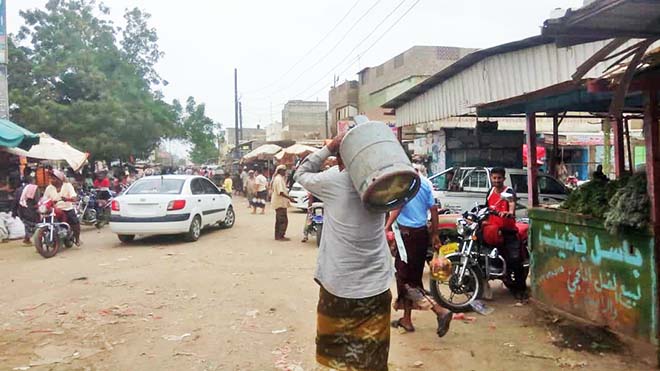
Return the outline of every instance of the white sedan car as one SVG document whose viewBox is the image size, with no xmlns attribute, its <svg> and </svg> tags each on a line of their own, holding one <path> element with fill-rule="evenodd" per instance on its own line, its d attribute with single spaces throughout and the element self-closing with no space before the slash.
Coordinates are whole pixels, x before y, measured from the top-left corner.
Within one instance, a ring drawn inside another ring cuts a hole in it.
<svg viewBox="0 0 660 371">
<path fill-rule="evenodd" d="M 165 175 L 163 176 L 149 176 L 140 179 L 130 186 L 124 193 L 113 200 L 111 207 L 110 227 L 122 242 L 131 242 L 137 235 L 156 234 L 154 235 L 184 234 L 187 241 L 196 241 L 200 236 L 202 229 L 207 226 L 218 225 L 228 228 L 232 227 L 235 221 L 235 215 L 232 205 L 231 197 L 219 189 L 205 177 L 188 175 Z"/>
<path fill-rule="evenodd" d="M 308 211 L 308 200 L 307 202 L 308 193 L 300 184 L 296 182 L 292 187 L 289 194 L 295 201 L 290 205 L 302 211 Z"/>
</svg>

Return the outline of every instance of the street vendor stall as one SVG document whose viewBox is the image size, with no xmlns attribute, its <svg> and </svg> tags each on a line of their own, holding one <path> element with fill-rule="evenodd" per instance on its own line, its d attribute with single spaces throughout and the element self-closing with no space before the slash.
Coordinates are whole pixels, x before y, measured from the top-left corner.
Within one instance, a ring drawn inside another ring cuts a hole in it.
<svg viewBox="0 0 660 371">
<path fill-rule="evenodd" d="M 278 163 L 283 164 L 293 165 L 300 159 L 304 158 L 310 154 L 315 152 L 320 149 L 310 146 L 301 144 L 295 144 L 282 150 L 274 156 Z"/>
<path fill-rule="evenodd" d="M 87 162 L 88 154 L 80 151 L 65 142 L 60 141 L 43 132 L 38 134 L 40 139 L 38 144 L 34 145 L 28 150 L 17 148 L 11 148 L 7 149 L 8 152 L 18 156 L 35 159 L 57 161 L 66 161 L 69 166 L 75 171 L 79 171 Z"/>
<path fill-rule="evenodd" d="M 544 307 L 606 327 L 617 333 L 658 345 L 658 278 L 660 263 L 658 237 L 660 233 L 660 140 L 658 94 L 660 87 L 660 50 L 654 42 L 660 35 L 658 27 L 647 28 L 637 37 L 653 39 L 629 40 L 625 37 L 634 37 L 636 27 L 645 27 L 660 15 L 660 8 L 648 1 L 603 0 L 568 14 L 566 20 L 554 19 L 546 22 L 558 42 L 576 44 L 584 41 L 574 36 L 583 34 L 574 30 L 594 26 L 589 40 L 623 37 L 612 40 L 577 69 L 572 80 L 504 100 L 482 104 L 477 109 L 478 116 L 501 117 L 524 114 L 527 120 L 526 139 L 530 164 L 536 164 L 536 118 L 540 112 L 555 117 L 554 133 L 555 143 L 561 116 L 567 112 L 587 114 L 610 124 L 613 135 L 615 181 L 590 181 L 584 190 L 575 191 L 561 210 L 538 207 L 537 165 L 528 167 L 529 200 L 532 294 L 534 301 Z M 627 118 L 643 114 L 647 161 L 645 173 L 634 173 L 636 169 L 624 160 L 631 152 L 626 146 L 624 124 Z M 597 64 L 607 61 L 610 66 L 601 78 L 587 79 L 581 78 Z M 617 10 L 624 12 L 632 10 L 626 6 L 648 7 L 647 11 L 638 14 L 638 19 L 621 16 Z M 631 18 L 636 20 L 624 31 L 618 32 Z"/>
<path fill-rule="evenodd" d="M 19 185 L 21 177 L 21 162 L 19 157 L 9 152 L 18 147 L 27 150 L 40 141 L 39 136 L 31 132 L 8 120 L 0 119 L 0 211 L 8 211 L 13 200 L 13 190 Z"/>
</svg>

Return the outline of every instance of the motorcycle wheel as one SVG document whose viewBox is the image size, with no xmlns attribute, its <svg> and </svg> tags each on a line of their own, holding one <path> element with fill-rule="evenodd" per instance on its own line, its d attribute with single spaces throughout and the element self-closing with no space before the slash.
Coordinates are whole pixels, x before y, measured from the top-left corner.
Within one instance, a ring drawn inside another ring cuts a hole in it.
<svg viewBox="0 0 660 371">
<path fill-rule="evenodd" d="M 439 304 L 453 312 L 463 312 L 470 311 L 472 302 L 483 295 L 484 285 L 483 273 L 476 266 L 467 266 L 462 285 L 459 287 L 457 284 L 458 273 L 461 267 L 456 262 L 452 262 L 454 263 L 452 274 L 446 282 L 437 281 L 431 277 L 430 282 L 430 290 L 433 297 Z M 458 296 L 464 300 L 456 300 Z"/>
<path fill-rule="evenodd" d="M 56 255 L 60 247 L 60 239 L 56 236 L 51 240 L 49 237 L 49 230 L 46 228 L 39 228 L 35 234 L 34 243 L 37 251 L 42 257 L 46 258 L 50 258 Z"/>
<path fill-rule="evenodd" d="M 323 224 L 318 224 L 316 227 L 316 240 L 317 248 L 320 247 L 321 238 L 322 234 Z"/>
</svg>

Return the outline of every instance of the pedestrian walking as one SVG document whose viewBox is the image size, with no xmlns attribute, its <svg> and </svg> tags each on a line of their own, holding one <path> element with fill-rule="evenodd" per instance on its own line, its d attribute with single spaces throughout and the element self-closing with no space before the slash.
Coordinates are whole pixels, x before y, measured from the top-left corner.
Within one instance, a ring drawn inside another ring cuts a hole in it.
<svg viewBox="0 0 660 371">
<path fill-rule="evenodd" d="M 24 225 L 25 231 L 25 236 L 23 242 L 25 244 L 31 244 L 31 238 L 35 231 L 36 224 L 39 222 L 39 216 L 37 208 L 39 198 L 40 198 L 38 186 L 37 187 L 35 179 L 30 176 L 25 176 L 24 179 L 25 184 L 22 188 L 17 207 L 17 215 L 21 220 Z"/>
<path fill-rule="evenodd" d="M 268 195 L 268 191 L 267 189 L 268 185 L 268 181 L 263 174 L 261 169 L 257 168 L 256 172 L 255 181 L 255 185 L 254 189 L 255 194 L 253 200 L 252 208 L 253 208 L 252 214 L 255 214 L 257 209 L 262 209 L 261 214 L 265 214 L 266 199 Z"/>
<path fill-rule="evenodd" d="M 288 218 L 287 211 L 290 201 L 296 201 L 291 197 L 289 196 L 285 178 L 286 172 L 286 165 L 278 165 L 276 169 L 276 174 L 272 182 L 272 188 L 273 192 L 271 201 L 271 205 L 276 214 L 275 229 L 275 240 L 282 241 L 289 241 L 290 239 L 285 236 L 288 225 Z"/>
<path fill-rule="evenodd" d="M 232 179 L 231 174 L 227 173 L 224 176 L 224 178 L 223 187 L 226 192 L 228 195 L 232 195 L 233 189 L 233 183 Z"/>
<path fill-rule="evenodd" d="M 299 167 L 296 173 L 296 181 L 313 194 L 324 201 L 324 230 L 320 246 L 315 279 L 320 286 L 317 316 L 316 360 L 322 367 L 345 370 L 387 370 L 390 336 L 391 293 L 389 289 L 394 273 L 385 235 L 385 214 L 368 211 L 364 206 L 340 158 L 338 162 L 339 166 L 320 172 L 321 167 L 327 158 L 338 152 L 343 135 L 339 135 L 321 150 L 308 156 Z"/>
<path fill-rule="evenodd" d="M 246 182 L 245 189 L 246 197 L 248 201 L 248 208 L 251 208 L 253 203 L 253 198 L 255 194 L 255 185 L 256 187 L 254 171 L 250 169 L 247 173 L 248 177 Z"/>
<path fill-rule="evenodd" d="M 247 167 L 243 167 L 240 174 L 240 178 L 241 192 L 244 196 L 246 196 L 248 192 L 247 187 L 247 183 L 249 176 L 248 172 Z"/>
<path fill-rule="evenodd" d="M 393 242 L 392 252 L 395 257 L 396 279 L 398 296 L 394 305 L 394 310 L 404 310 L 403 317 L 391 322 L 391 326 L 395 328 L 402 328 L 407 332 L 415 331 L 412 321 L 412 310 L 431 310 L 435 313 L 438 325 L 436 332 L 439 337 L 443 337 L 448 332 L 453 313 L 439 305 L 426 292 L 423 285 L 422 277 L 429 247 L 439 248 L 440 244 L 438 233 L 438 209 L 433 195 L 431 182 L 422 175 L 420 169 L 416 167 L 417 171 L 421 178 L 420 188 L 416 196 L 401 208 L 391 212 L 386 225 L 386 230 L 391 231 L 394 223 L 398 226 L 403 242 L 403 246 L 398 246 Z M 448 263 L 446 258 L 435 256 L 431 266 L 435 269 L 441 269 Z M 427 224 L 427 216 L 430 210 L 431 217 L 430 230 Z"/>
</svg>

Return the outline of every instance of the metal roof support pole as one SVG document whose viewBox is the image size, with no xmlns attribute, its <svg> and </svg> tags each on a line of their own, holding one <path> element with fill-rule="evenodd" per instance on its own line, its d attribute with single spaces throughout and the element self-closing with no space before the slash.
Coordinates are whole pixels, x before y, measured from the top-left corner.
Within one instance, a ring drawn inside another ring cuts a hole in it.
<svg viewBox="0 0 660 371">
<path fill-rule="evenodd" d="M 631 174 L 635 173 L 634 164 L 633 150 L 631 144 L 629 124 L 629 118 L 625 116 L 624 121 L 624 134 L 626 142 L 627 151 L 629 166 L 630 175 Z"/>
<path fill-rule="evenodd" d="M 659 123 L 660 115 L 658 108 L 657 85 L 653 84 L 645 92 L 644 131 L 646 153 L 647 190 L 650 198 L 652 229 L 654 237 L 654 249 L 656 282 L 660 277 L 660 136 Z M 660 285 L 656 285 L 656 291 L 654 299 L 657 303 L 660 298 Z M 660 327 L 656 327 L 656 337 L 660 339 Z M 660 364 L 660 347 L 657 352 L 657 363 Z M 660 317 L 660 305 L 655 305 L 658 311 L 655 315 Z"/>
<path fill-rule="evenodd" d="M 625 171 L 625 159 L 623 131 L 623 120 L 621 116 L 611 119 L 613 133 L 614 149 L 614 163 L 615 175 L 617 179 L 621 177 Z"/>
<path fill-rule="evenodd" d="M 559 128 L 560 122 L 559 118 L 556 113 L 553 117 L 553 133 L 552 140 L 553 138 L 552 154 L 552 158 L 550 161 L 551 166 L 550 173 L 553 177 L 557 178 L 557 166 L 560 162 L 559 157 Z"/>
<path fill-rule="evenodd" d="M 528 161 L 527 165 L 528 177 L 528 208 L 532 208 L 539 205 L 539 197 L 537 185 L 538 166 L 536 153 L 537 155 L 536 114 L 533 112 L 526 114 L 526 137 L 528 154 L 527 155 Z"/>
</svg>

